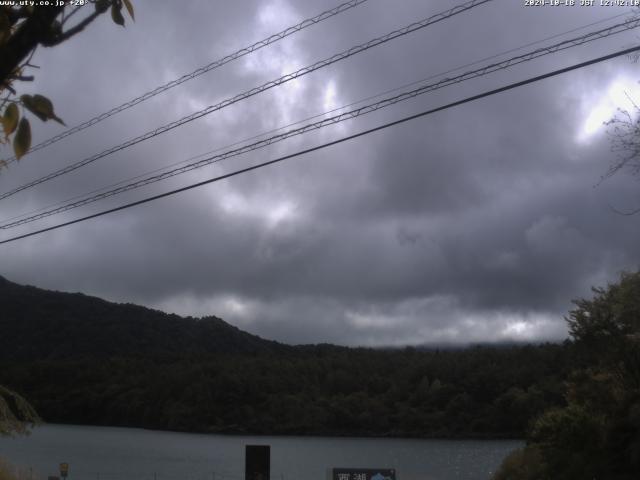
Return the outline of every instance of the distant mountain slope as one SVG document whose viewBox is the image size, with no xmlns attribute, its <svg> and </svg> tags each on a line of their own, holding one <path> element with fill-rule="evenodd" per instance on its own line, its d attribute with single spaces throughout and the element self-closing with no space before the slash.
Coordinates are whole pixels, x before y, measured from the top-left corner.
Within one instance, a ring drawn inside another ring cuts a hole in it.
<svg viewBox="0 0 640 480">
<path fill-rule="evenodd" d="M 0 383 L 24 395 L 46 421 L 78 424 L 124 426 L 199 432 L 262 434 L 369 435 L 435 437 L 521 437 L 533 418 L 549 407 L 564 406 L 564 384 L 571 367 L 570 349 L 561 345 L 506 346 L 440 350 L 347 348 L 329 345 L 286 346 L 248 334 L 212 316 L 204 319 L 184 318 L 129 304 L 117 304 L 80 294 L 61 293 L 18 285 L 0 277 Z"/>
<path fill-rule="evenodd" d="M 216 317 L 207 317 L 200 319 L 186 318 L 130 304 L 119 304 L 78 293 L 65 293 L 15 284 L 0 276 L 0 360 L 46 360 L 93 357 L 168 355 L 232 353 L 261 353 L 286 350 L 287 346 L 246 333 Z"/>
</svg>

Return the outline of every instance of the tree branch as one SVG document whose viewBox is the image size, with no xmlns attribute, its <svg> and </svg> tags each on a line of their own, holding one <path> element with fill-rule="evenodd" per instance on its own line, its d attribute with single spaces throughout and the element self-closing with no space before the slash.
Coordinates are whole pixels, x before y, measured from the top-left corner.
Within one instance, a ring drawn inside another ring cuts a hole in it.
<svg viewBox="0 0 640 480">
<path fill-rule="evenodd" d="M 51 47 L 59 44 L 65 41 L 84 30 L 87 26 L 95 20 L 102 12 L 96 10 L 90 15 L 73 27 L 66 31 L 50 39 L 46 40 L 40 43 L 46 47 Z"/>
<path fill-rule="evenodd" d="M 63 18 L 61 22 L 63 26 L 73 15 L 75 15 L 82 7 L 83 6 L 79 6 L 74 9 L 67 15 Z"/>
<path fill-rule="evenodd" d="M 9 78 L 34 48 L 46 38 L 50 31 L 51 26 L 57 17 L 63 10 L 64 6 L 58 6 L 56 7 L 45 7 L 35 10 L 33 14 L 22 23 L 17 30 L 0 50 L 0 84 L 6 84 Z"/>
</svg>

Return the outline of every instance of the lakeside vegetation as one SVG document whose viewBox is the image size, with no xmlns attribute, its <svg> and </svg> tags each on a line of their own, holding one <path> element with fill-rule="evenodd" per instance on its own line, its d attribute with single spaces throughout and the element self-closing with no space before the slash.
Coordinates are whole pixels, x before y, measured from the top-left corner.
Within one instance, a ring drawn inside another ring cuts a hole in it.
<svg viewBox="0 0 640 480">
<path fill-rule="evenodd" d="M 527 432 L 527 443 L 524 448 L 515 452 L 506 459 L 493 480 L 568 480 L 583 479 L 636 480 L 640 471 L 640 272 L 622 275 L 618 283 L 595 289 L 593 298 L 578 300 L 568 319 L 574 355 L 573 368 L 565 389 L 566 406 L 549 409 L 534 420 Z"/>
<path fill-rule="evenodd" d="M 26 396 L 47 422 L 122 426 L 215 433 L 481 438 L 526 437 L 526 446 L 508 457 L 494 480 L 607 478 L 613 480 L 631 480 L 640 468 L 640 272 L 622 275 L 620 282 L 594 291 L 594 298 L 578 300 L 567 318 L 571 338 L 562 344 L 479 346 L 456 350 L 344 348 L 330 345 L 290 346 L 268 341 L 233 328 L 219 319 L 185 319 L 131 305 L 118 305 L 82 295 L 46 292 L 0 280 L 0 293 L 11 316 L 1 319 L 0 382 Z"/>
<path fill-rule="evenodd" d="M 111 425 L 198 432 L 274 434 L 369 435 L 433 437 L 523 437 L 530 420 L 550 407 L 563 405 L 563 380 L 566 373 L 566 350 L 557 345 L 496 348 L 481 347 L 457 351 L 382 351 L 338 348 L 330 346 L 303 347 L 284 353 L 236 354 L 143 358 L 130 357 L 0 362 L 1 380 L 26 395 L 44 419 L 51 422 L 96 425 Z"/>
<path fill-rule="evenodd" d="M 0 480 L 34 480 L 34 476 L 32 472 L 27 470 L 23 468 L 18 467 L 10 463 L 4 458 L 0 457 Z"/>
<path fill-rule="evenodd" d="M 0 289 L 5 314 L 0 321 L 0 383 L 14 389 L 28 398 L 46 422 L 124 426 L 199 432 L 237 433 L 510 438 L 523 436 L 531 419 L 551 407 L 564 405 L 563 384 L 569 371 L 569 348 L 561 345 L 478 347 L 455 350 L 424 350 L 412 348 L 397 350 L 356 349 L 325 345 L 293 347 L 255 337 L 216 318 L 186 319 L 133 305 L 116 304 L 85 295 L 54 292 L 18 285 L 1 278 Z"/>
</svg>

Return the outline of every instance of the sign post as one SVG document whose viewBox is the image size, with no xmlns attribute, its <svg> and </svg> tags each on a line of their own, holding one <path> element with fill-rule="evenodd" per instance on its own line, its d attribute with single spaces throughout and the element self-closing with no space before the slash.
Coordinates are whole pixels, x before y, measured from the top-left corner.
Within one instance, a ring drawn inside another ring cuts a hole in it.
<svg viewBox="0 0 640 480">
<path fill-rule="evenodd" d="M 271 476 L 270 471 L 270 445 L 246 445 L 245 450 L 245 480 L 270 480 Z"/>
<path fill-rule="evenodd" d="M 69 464 L 67 463 L 60 463 L 59 467 L 60 475 L 62 478 L 66 480 L 67 476 L 68 476 Z"/>
</svg>

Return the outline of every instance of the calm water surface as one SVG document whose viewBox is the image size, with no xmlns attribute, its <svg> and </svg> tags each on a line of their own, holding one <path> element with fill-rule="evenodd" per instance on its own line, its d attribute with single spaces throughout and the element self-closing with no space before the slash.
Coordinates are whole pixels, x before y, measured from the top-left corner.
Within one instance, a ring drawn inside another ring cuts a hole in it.
<svg viewBox="0 0 640 480">
<path fill-rule="evenodd" d="M 207 435 L 152 431 L 139 429 L 58 425 L 46 425 L 35 429 L 30 436 L 12 439 L 0 438 L 0 456 L 33 471 L 34 476 L 57 475 L 58 463 L 65 462 L 70 463 L 68 480 L 239 480 L 244 478 L 244 448 L 246 444 L 271 444 L 271 471 L 273 480 L 327 480 L 327 469 L 334 467 L 347 467 L 396 468 L 398 480 L 487 480 L 508 453 L 523 444 L 517 441 L 505 441 L 382 439 L 313 437 L 262 437 Z"/>
</svg>

